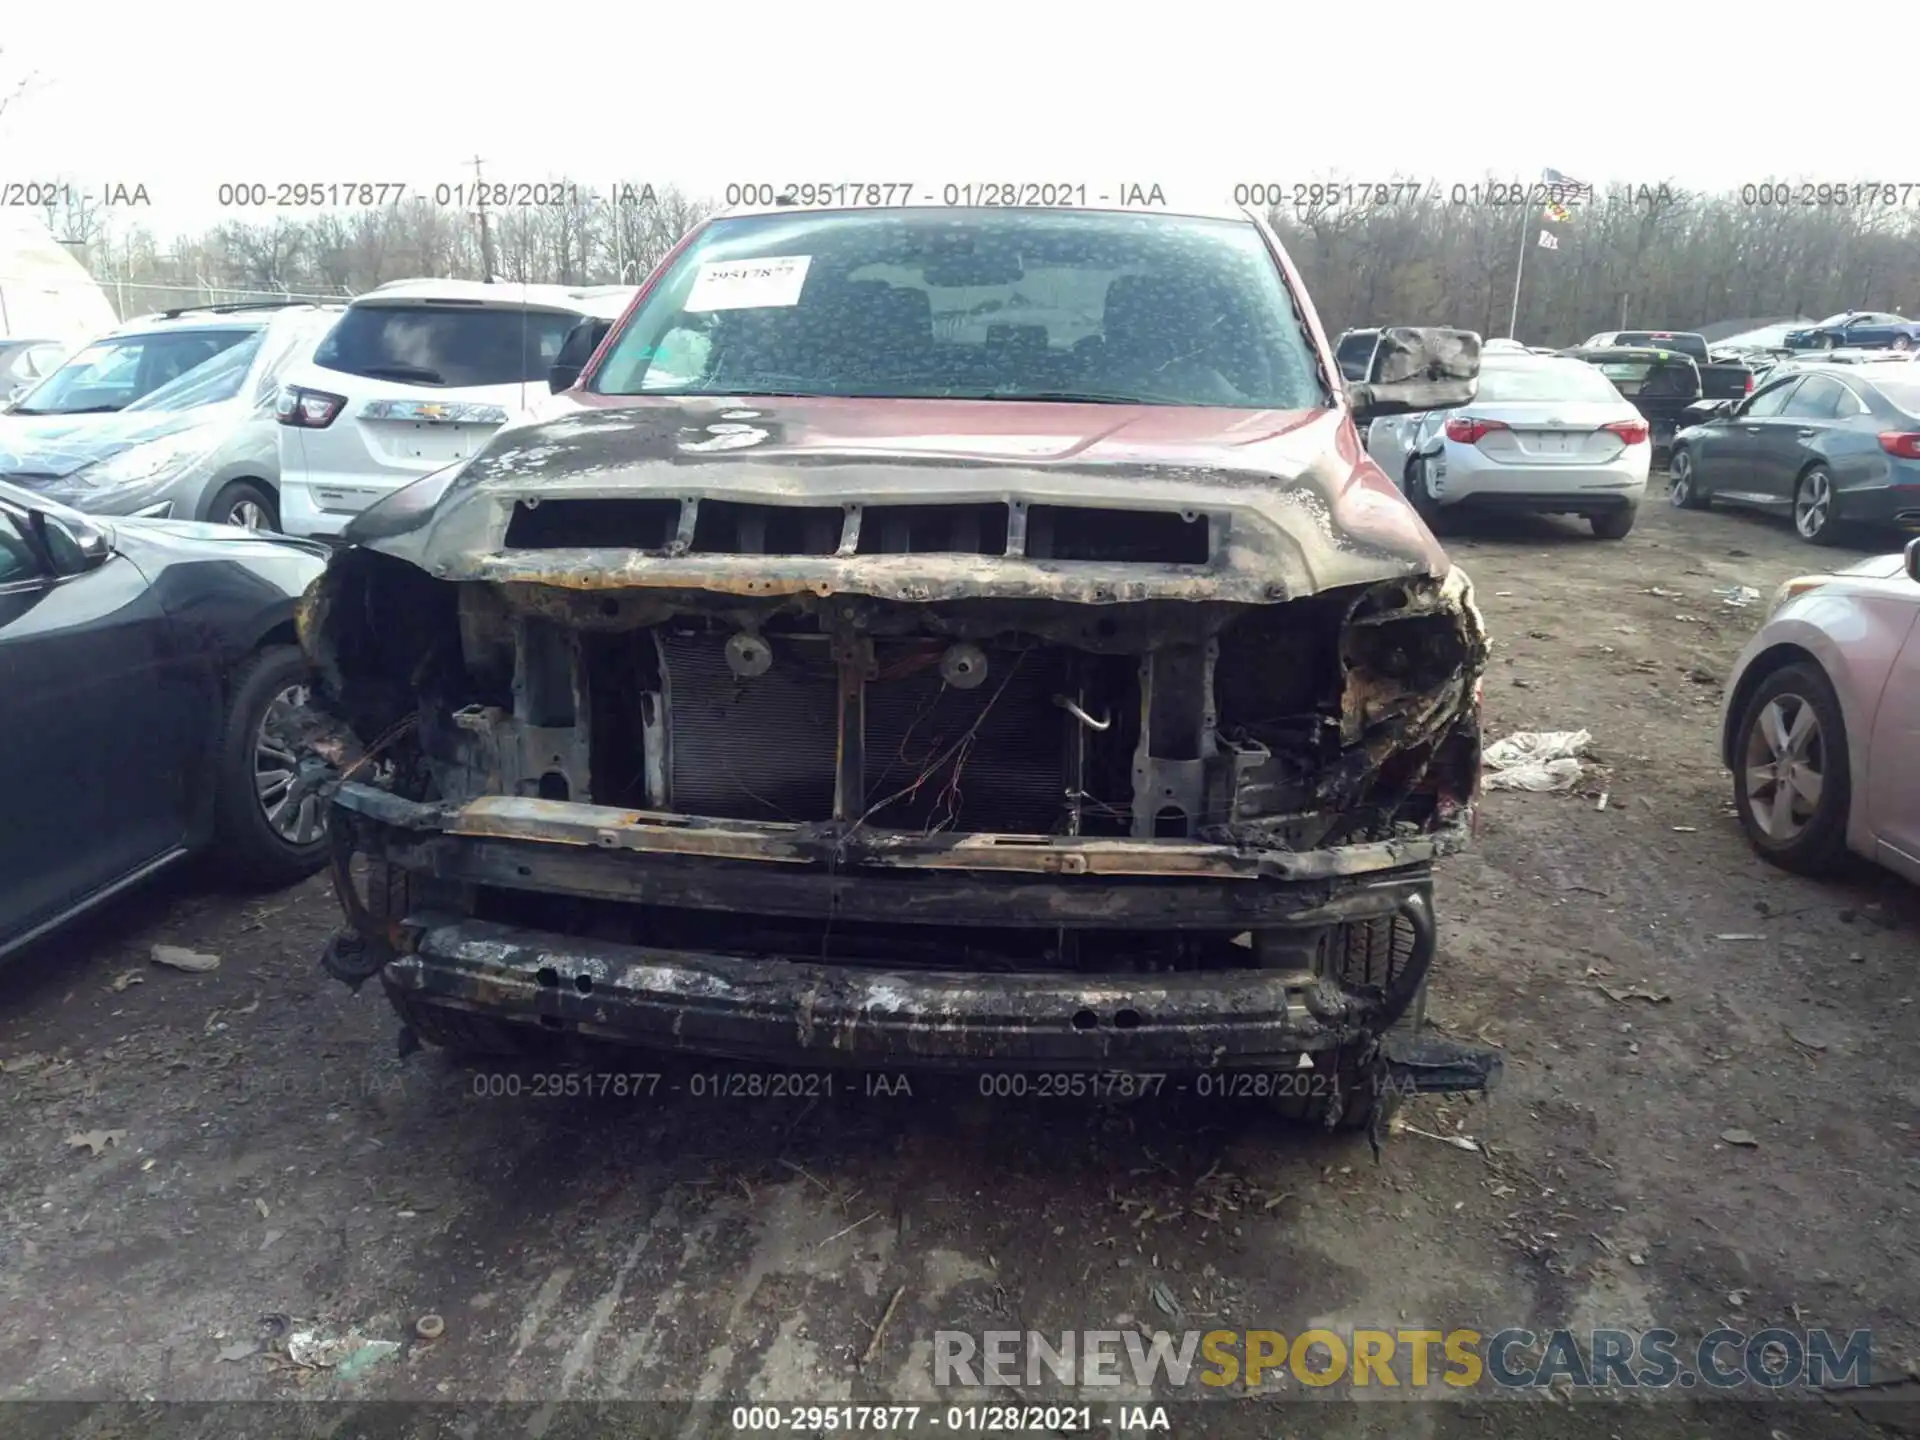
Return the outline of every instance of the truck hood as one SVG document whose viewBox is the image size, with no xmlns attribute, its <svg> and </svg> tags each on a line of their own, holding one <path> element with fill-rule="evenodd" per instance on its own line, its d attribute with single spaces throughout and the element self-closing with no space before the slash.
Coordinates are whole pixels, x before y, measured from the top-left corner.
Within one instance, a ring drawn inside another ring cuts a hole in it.
<svg viewBox="0 0 1920 1440">
<path fill-rule="evenodd" d="M 669 586 L 757 596 L 855 594 L 910 601 L 996 596 L 1112 602 L 1167 599 L 1273 602 L 1344 585 L 1448 571 L 1447 557 L 1384 474 L 1365 457 L 1342 410 L 1290 412 L 1030 402 L 815 399 L 650 399 L 587 397 L 570 413 L 505 430 L 445 485 L 438 503 L 362 542 L 444 579 L 555 585 L 578 590 Z M 1031 558 L 1015 539 L 1003 554 L 871 553 L 850 524 L 836 554 L 701 553 L 695 528 L 698 501 L 862 511 L 875 506 L 1006 505 L 1017 536 L 1032 505 L 1169 513 L 1207 522 L 1210 548 L 1204 565 Z M 508 546 L 509 522 L 555 501 L 646 501 L 680 507 L 656 545 Z"/>
</svg>

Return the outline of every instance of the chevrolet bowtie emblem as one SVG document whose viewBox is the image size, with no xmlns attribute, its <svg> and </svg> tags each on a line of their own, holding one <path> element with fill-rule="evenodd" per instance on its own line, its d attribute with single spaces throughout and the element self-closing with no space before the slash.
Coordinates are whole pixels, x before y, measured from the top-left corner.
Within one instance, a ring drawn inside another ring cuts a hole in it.
<svg viewBox="0 0 1920 1440">
<path fill-rule="evenodd" d="M 448 418 L 450 411 L 446 406 L 435 404 L 422 404 L 417 408 L 417 413 L 420 418 L 430 420 L 440 420 Z"/>
</svg>

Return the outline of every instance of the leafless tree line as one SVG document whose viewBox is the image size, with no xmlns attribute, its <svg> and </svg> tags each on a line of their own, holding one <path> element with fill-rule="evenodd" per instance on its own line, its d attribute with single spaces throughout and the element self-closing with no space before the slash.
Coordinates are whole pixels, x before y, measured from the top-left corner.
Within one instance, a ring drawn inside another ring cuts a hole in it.
<svg viewBox="0 0 1920 1440">
<path fill-rule="evenodd" d="M 437 206 L 417 199 L 377 208 L 277 215 L 271 220 L 236 219 L 165 243 L 148 228 L 77 194 L 77 187 L 44 208 L 48 229 L 82 259 L 124 316 L 167 306 L 254 296 L 333 296 L 361 293 L 388 281 L 410 277 L 486 279 L 480 211 Z M 638 283 L 689 228 L 713 208 L 671 187 L 627 186 L 617 200 L 595 198 L 582 187 L 557 182 L 549 189 L 566 203 L 486 210 L 486 235 L 497 280 L 567 284 Z"/>
<path fill-rule="evenodd" d="M 1688 192 L 1672 186 L 1613 187 L 1573 206 L 1565 222 L 1548 220 L 1539 204 L 1520 206 L 1455 204 L 1429 193 L 1409 202 L 1370 206 L 1323 206 L 1271 216 L 1304 274 L 1323 321 L 1334 329 L 1375 324 L 1452 323 L 1491 336 L 1507 334 L 1519 269 L 1518 338 L 1532 344 L 1571 345 L 1598 331 L 1620 328 L 1691 328 L 1728 319 L 1827 314 L 1851 308 L 1913 312 L 1920 299 L 1920 187 L 1872 197 L 1872 203 L 1799 204 L 1799 186 L 1785 186 L 1788 204 L 1773 204 L 1774 187 L 1757 185 L 1728 193 Z M 1553 249 L 1540 246 L 1542 230 L 1558 242 Z M 1860 194 L 1840 186 L 1849 202 Z"/>
<path fill-rule="evenodd" d="M 1765 192 L 1703 193 L 1668 186 L 1607 189 L 1572 207 L 1571 219 L 1548 221 L 1539 205 L 1462 204 L 1434 191 L 1377 205 L 1331 204 L 1275 211 L 1271 217 L 1304 271 L 1323 319 L 1334 329 L 1367 324 L 1444 323 L 1505 335 L 1519 267 L 1518 336 L 1532 344 L 1567 344 L 1609 327 L 1688 328 L 1718 320 L 1868 308 L 1912 311 L 1920 302 L 1920 191 L 1860 204 L 1798 204 L 1798 190 L 1787 186 L 1788 204 L 1755 203 Z M 410 201 L 382 208 L 229 222 L 163 243 L 143 226 L 71 198 L 45 216 L 52 233 L 81 255 L 124 312 L 202 300 L 214 293 L 354 294 L 404 276 L 483 277 L 479 212 Z M 672 188 L 631 187 L 638 203 L 614 203 L 560 180 L 550 188 L 570 203 L 487 212 L 495 272 L 505 279 L 578 284 L 636 282 L 711 205 Z M 1542 229 L 1558 241 L 1553 249 L 1539 245 Z"/>
</svg>

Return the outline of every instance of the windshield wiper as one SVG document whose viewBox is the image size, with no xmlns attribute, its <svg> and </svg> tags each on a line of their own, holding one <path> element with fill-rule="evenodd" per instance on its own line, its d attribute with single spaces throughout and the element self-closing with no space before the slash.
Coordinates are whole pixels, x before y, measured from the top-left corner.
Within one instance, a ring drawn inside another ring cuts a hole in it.
<svg viewBox="0 0 1920 1440">
<path fill-rule="evenodd" d="M 57 416 L 109 413 L 118 413 L 126 407 L 120 405 L 100 405 L 67 410 L 55 410 L 16 408 L 9 412 L 16 415 Z"/>
<path fill-rule="evenodd" d="M 412 380 L 425 384 L 442 385 L 446 383 L 440 372 L 428 368 L 408 365 L 385 365 L 361 368 L 357 373 L 370 378 L 388 378 L 405 381 Z"/>
<path fill-rule="evenodd" d="M 1088 391 L 1004 390 L 949 392 L 931 398 L 973 400 L 990 400 L 1133 405 L 1176 404 L 1191 403 L 1174 399 L 1166 399 L 1133 393 L 1126 394 Z"/>
</svg>

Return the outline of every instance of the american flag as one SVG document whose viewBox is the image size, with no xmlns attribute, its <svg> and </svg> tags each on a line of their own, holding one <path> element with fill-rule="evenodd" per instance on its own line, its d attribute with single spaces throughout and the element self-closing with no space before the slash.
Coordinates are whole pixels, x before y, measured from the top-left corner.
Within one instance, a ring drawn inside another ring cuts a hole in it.
<svg viewBox="0 0 1920 1440">
<path fill-rule="evenodd" d="M 1576 203 L 1591 201 L 1594 191 L 1592 185 L 1572 178 L 1554 169 L 1546 168 L 1542 170 L 1543 181 L 1557 191 L 1557 199 L 1570 200 Z"/>
</svg>

